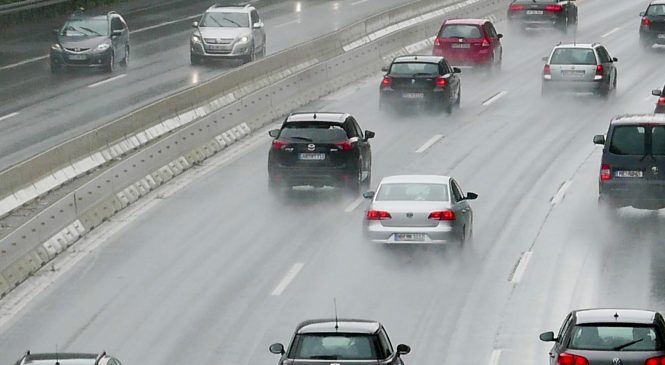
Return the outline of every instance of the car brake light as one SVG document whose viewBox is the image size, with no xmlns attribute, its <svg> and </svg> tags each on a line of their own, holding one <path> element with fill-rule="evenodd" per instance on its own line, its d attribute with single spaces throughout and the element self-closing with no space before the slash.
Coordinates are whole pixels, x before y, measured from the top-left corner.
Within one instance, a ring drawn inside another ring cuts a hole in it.
<svg viewBox="0 0 665 365">
<path fill-rule="evenodd" d="M 546 75 L 551 75 L 551 68 L 549 64 L 545 64 L 544 66 L 543 73 Z"/>
<path fill-rule="evenodd" d="M 650 19 L 646 17 L 644 17 L 641 22 L 642 26 L 649 27 L 651 24 L 652 23 Z"/>
<path fill-rule="evenodd" d="M 441 88 L 445 87 L 448 83 L 447 79 L 443 77 L 439 76 L 436 79 L 435 84 L 437 87 L 441 87 Z"/>
<path fill-rule="evenodd" d="M 602 76 L 604 72 L 604 68 L 603 65 L 599 64 L 598 66 L 597 64 L 596 71 L 596 75 L 598 76 Z"/>
<path fill-rule="evenodd" d="M 279 140 L 273 140 L 272 145 L 274 149 L 280 150 L 284 148 L 287 144 L 287 142 Z"/>
<path fill-rule="evenodd" d="M 482 47 L 488 47 L 490 46 L 490 42 L 489 39 L 483 39 L 481 46 Z"/>
<path fill-rule="evenodd" d="M 436 37 L 434 41 L 434 46 L 440 47 L 442 45 L 442 41 L 440 37 Z"/>
<path fill-rule="evenodd" d="M 509 11 L 520 11 L 524 10 L 524 6 L 520 4 L 511 4 L 509 7 Z"/>
<path fill-rule="evenodd" d="M 428 219 L 434 220 L 449 221 L 454 221 L 456 218 L 454 211 L 450 210 L 445 210 L 447 211 L 437 211 L 433 212 L 429 215 Z"/>
<path fill-rule="evenodd" d="M 391 213 L 389 213 L 385 211 L 369 210 L 366 215 L 366 219 L 369 220 L 388 220 L 392 218 L 390 214 Z"/>
<path fill-rule="evenodd" d="M 660 97 L 658 100 L 658 104 L 661 105 L 665 105 L 665 97 Z"/>
<path fill-rule="evenodd" d="M 612 179 L 611 172 L 611 168 L 609 164 L 602 164 L 601 166 L 600 175 L 600 179 L 603 181 L 607 181 Z"/>
<path fill-rule="evenodd" d="M 392 77 L 388 76 L 384 76 L 383 81 L 382 79 L 381 86 L 384 87 L 391 87 L 393 82 Z"/>
<path fill-rule="evenodd" d="M 589 365 L 588 361 L 585 357 L 577 355 L 570 354 L 568 353 L 563 353 L 559 354 L 557 362 L 561 365 Z"/>
<path fill-rule="evenodd" d="M 645 361 L 645 365 L 665 365 L 665 356 L 661 356 L 659 357 L 654 357 L 650 358 Z"/>
<path fill-rule="evenodd" d="M 561 12 L 563 11 L 563 7 L 560 5 L 547 5 L 544 7 L 544 11 L 553 12 Z"/>
<path fill-rule="evenodd" d="M 335 144 L 337 147 L 343 151 L 349 151 L 353 149 L 353 147 L 350 141 L 343 141 Z"/>
</svg>

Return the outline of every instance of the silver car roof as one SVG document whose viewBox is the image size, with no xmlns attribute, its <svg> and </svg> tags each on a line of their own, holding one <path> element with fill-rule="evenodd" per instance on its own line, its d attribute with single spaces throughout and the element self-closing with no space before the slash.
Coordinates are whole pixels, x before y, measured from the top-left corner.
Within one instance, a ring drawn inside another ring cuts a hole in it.
<svg viewBox="0 0 665 365">
<path fill-rule="evenodd" d="M 655 124 L 665 124 L 665 114 L 646 114 L 628 114 L 620 115 L 615 117 L 611 120 L 611 124 L 642 124 L 646 123 Z"/>
<path fill-rule="evenodd" d="M 653 324 L 656 312 L 649 310 L 627 309 L 586 309 L 575 311 L 576 320 L 576 324 L 602 323 L 625 323 L 648 324 Z"/>
<path fill-rule="evenodd" d="M 392 176 L 385 177 L 381 180 L 381 184 L 400 183 L 421 183 L 444 184 L 449 184 L 450 177 L 446 176 L 436 175 L 396 175 Z"/>
</svg>

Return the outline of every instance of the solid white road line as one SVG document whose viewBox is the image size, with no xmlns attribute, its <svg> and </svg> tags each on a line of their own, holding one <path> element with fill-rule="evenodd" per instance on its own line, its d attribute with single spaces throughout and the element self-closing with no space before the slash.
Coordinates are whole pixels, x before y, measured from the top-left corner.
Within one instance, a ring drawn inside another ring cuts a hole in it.
<svg viewBox="0 0 665 365">
<path fill-rule="evenodd" d="M 551 205 L 556 205 L 562 202 L 565 196 L 566 191 L 567 191 L 571 184 L 571 182 L 569 181 L 565 181 L 561 186 L 558 191 L 553 197 L 551 200 Z"/>
<path fill-rule="evenodd" d="M 502 351 L 501 349 L 494 349 L 491 354 L 489 362 L 489 365 L 499 365 L 500 358 Z"/>
<path fill-rule="evenodd" d="M 513 274 L 513 276 L 510 281 L 513 283 L 519 283 L 521 280 L 525 272 L 531 256 L 533 252 L 529 251 L 525 251 L 522 255 Z"/>
<path fill-rule="evenodd" d="M 621 27 L 617 27 L 608 32 L 602 35 L 601 34 L 601 38 L 605 38 L 612 34 L 613 34 L 621 29 L 619 28 Z"/>
<path fill-rule="evenodd" d="M 347 213 L 349 213 L 353 211 L 359 206 L 362 204 L 365 199 L 365 198 L 361 196 L 351 203 L 344 211 Z"/>
<path fill-rule="evenodd" d="M 13 117 L 19 114 L 19 112 L 14 112 L 9 114 L 8 114 L 4 116 L 0 117 L 0 121 L 2 121 Z"/>
<path fill-rule="evenodd" d="M 364 3 L 370 0 L 357 0 L 359 1 L 352 2 L 351 5 L 353 6 Z"/>
<path fill-rule="evenodd" d="M 482 104 L 483 106 L 487 106 L 493 103 L 502 97 L 507 94 L 507 91 L 501 91 L 483 102 Z"/>
<path fill-rule="evenodd" d="M 293 19 L 295 20 L 288 21 L 284 23 L 280 23 L 280 24 L 274 26 L 274 28 L 279 28 L 293 24 L 300 23 L 300 19 Z"/>
<path fill-rule="evenodd" d="M 127 75 L 125 74 L 120 74 L 120 75 L 106 79 L 90 85 L 87 86 L 90 88 L 94 88 L 101 85 L 120 79 L 125 77 Z"/>
<path fill-rule="evenodd" d="M 417 153 L 421 153 L 428 149 L 429 148 L 441 139 L 444 138 L 442 137 L 444 136 L 436 134 L 438 135 L 435 135 L 426 142 L 420 148 L 415 151 Z"/>
<path fill-rule="evenodd" d="M 286 274 L 280 283 L 274 289 L 271 294 L 273 296 L 280 296 L 283 292 L 294 279 L 304 266 L 304 263 L 295 263 L 291 268 Z"/>
<path fill-rule="evenodd" d="M 13 64 L 7 65 L 0 67 L 0 71 L 10 69 L 24 65 L 30 63 L 46 59 L 50 56 L 48 55 L 43 55 L 45 56 L 41 56 L 24 60 Z"/>
</svg>

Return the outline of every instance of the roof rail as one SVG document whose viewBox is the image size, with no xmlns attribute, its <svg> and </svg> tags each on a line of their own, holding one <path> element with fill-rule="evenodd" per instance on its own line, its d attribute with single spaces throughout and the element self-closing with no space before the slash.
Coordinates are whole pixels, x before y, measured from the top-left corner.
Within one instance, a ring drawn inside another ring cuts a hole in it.
<svg viewBox="0 0 665 365">
<path fill-rule="evenodd" d="M 107 354 L 106 355 L 106 351 L 103 351 L 96 357 L 94 365 L 99 365 L 99 363 L 103 357 L 104 358 Z"/>
<path fill-rule="evenodd" d="M 24 355 L 21 359 L 17 364 L 24 364 L 29 361 L 30 361 L 30 354 L 31 354 L 30 350 L 27 350 Z"/>
<path fill-rule="evenodd" d="M 118 14 L 116 11 L 112 10 L 108 12 L 107 15 L 108 16 Z"/>
</svg>

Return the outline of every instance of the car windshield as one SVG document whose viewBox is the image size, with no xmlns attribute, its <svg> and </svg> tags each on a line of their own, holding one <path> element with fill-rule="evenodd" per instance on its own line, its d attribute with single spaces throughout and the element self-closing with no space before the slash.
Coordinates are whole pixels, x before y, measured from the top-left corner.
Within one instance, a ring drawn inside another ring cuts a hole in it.
<svg viewBox="0 0 665 365">
<path fill-rule="evenodd" d="M 326 142 L 338 142 L 347 140 L 348 138 L 346 131 L 338 125 L 326 123 L 289 123 L 281 131 L 279 135 L 279 139 L 296 139 L 305 141 Z"/>
<path fill-rule="evenodd" d="M 207 12 L 203 17 L 200 23 L 200 27 L 220 27 L 241 28 L 245 28 L 249 27 L 249 16 L 245 13 L 239 13 L 231 12 L 227 13 L 219 12 Z"/>
<path fill-rule="evenodd" d="M 647 10 L 646 13 L 647 16 L 665 16 L 665 5 L 663 4 L 653 4 L 655 5 L 650 5 Z"/>
<path fill-rule="evenodd" d="M 613 131 L 609 149 L 611 153 L 619 155 L 637 155 L 641 156 L 647 154 L 665 156 L 665 126 L 650 126 L 628 125 L 626 126 L 616 126 Z M 651 148 L 650 152 L 648 149 L 649 145 Z"/>
<path fill-rule="evenodd" d="M 439 37 L 442 38 L 482 38 L 482 36 L 479 27 L 475 25 L 454 24 L 444 26 Z"/>
<path fill-rule="evenodd" d="M 381 185 L 377 193 L 376 201 L 449 201 L 448 184 L 422 183 L 387 183 Z"/>
<path fill-rule="evenodd" d="M 577 65 L 596 65 L 596 58 L 594 53 L 592 49 L 584 48 L 557 48 L 553 53 L 550 62 L 551 65 L 568 65 L 572 64 Z"/>
<path fill-rule="evenodd" d="M 289 357 L 295 359 L 343 360 L 374 360 L 378 359 L 376 352 L 376 342 L 373 335 L 361 334 L 347 334 L 343 333 L 325 334 L 316 333 L 314 334 L 301 334 L 296 336 Z"/>
<path fill-rule="evenodd" d="M 108 36 L 108 21 L 105 19 L 72 19 L 67 21 L 61 30 L 59 35 L 70 37 L 85 37 Z"/>
<path fill-rule="evenodd" d="M 660 350 L 662 342 L 660 336 L 653 326 L 648 325 L 626 324 L 617 325 L 611 324 L 592 324 L 588 325 L 578 325 L 573 328 L 569 349 L 588 350 L 615 351 L 649 351 Z"/>
<path fill-rule="evenodd" d="M 438 64 L 434 63 L 414 62 L 406 63 L 401 62 L 395 63 L 391 66 L 390 74 L 395 75 L 408 75 L 421 74 L 436 75 L 439 73 L 439 69 Z"/>
</svg>

